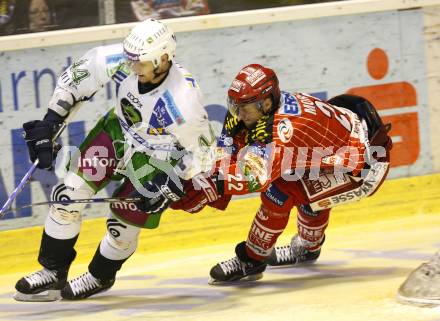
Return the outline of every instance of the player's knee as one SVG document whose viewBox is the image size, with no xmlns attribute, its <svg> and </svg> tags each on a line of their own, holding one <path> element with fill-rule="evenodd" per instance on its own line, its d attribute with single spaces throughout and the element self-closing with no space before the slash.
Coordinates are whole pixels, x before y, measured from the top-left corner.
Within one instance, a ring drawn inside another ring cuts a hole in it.
<svg viewBox="0 0 440 321">
<path fill-rule="evenodd" d="M 81 220 L 81 212 L 85 205 L 86 204 L 76 203 L 69 204 L 56 204 L 51 207 L 50 211 L 50 215 L 54 220 L 60 224 L 66 224 L 77 221 Z M 51 201 L 69 201 L 75 199 L 88 199 L 95 193 L 89 189 L 76 188 L 69 186 L 64 183 L 59 183 L 53 187 L 51 195 Z"/>
<path fill-rule="evenodd" d="M 48 216 L 45 223 L 45 230 L 47 234 L 55 238 L 62 239 L 75 237 L 79 233 L 81 222 L 81 214 L 84 204 L 75 203 L 77 204 L 55 204 L 50 207 Z M 51 195 L 51 201 L 66 201 L 74 199 L 89 198 L 95 193 L 89 189 L 74 188 L 63 183 L 59 183 L 53 187 Z"/>
<path fill-rule="evenodd" d="M 65 178 L 64 181 L 54 186 L 51 193 L 51 201 L 67 201 L 75 199 L 89 199 L 96 193 L 81 177 L 74 173 L 69 172 Z M 81 220 L 81 213 L 86 204 L 77 203 L 65 204 L 54 204 L 50 209 L 49 216 L 52 220 L 61 225 L 78 224 Z"/>
</svg>

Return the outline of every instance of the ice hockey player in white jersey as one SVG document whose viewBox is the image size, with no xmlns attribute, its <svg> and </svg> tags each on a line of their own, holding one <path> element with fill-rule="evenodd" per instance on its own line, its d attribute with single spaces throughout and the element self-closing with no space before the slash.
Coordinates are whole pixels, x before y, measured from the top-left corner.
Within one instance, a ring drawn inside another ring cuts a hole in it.
<svg viewBox="0 0 440 321">
<path fill-rule="evenodd" d="M 143 198 L 137 204 L 117 203 L 110 206 L 111 213 L 107 221 L 107 230 L 86 272 L 77 278 L 67 281 L 69 268 L 76 255 L 74 247 L 80 231 L 82 204 L 64 204 L 51 206 L 44 227 L 38 259 L 43 269 L 21 278 L 17 283 L 15 298 L 22 301 L 48 301 L 60 299 L 81 299 L 108 289 L 114 284 L 117 271 L 136 249 L 140 228 L 154 228 L 158 226 L 161 214 L 172 201 L 176 201 L 183 195 L 182 183 L 189 180 L 212 165 L 207 149 L 215 140 L 202 101 L 201 92 L 192 75 L 174 61 L 176 37 L 168 26 L 158 20 L 148 19 L 135 26 L 122 44 L 94 48 L 73 64 L 61 75 L 49 104 L 49 109 L 43 119 L 27 122 L 23 126 L 31 160 L 39 159 L 39 168 L 51 169 L 56 152 L 51 139 L 59 126 L 80 101 L 87 101 L 110 80 L 116 83 L 117 100 L 116 106 L 100 119 L 81 145 L 77 157 L 71 160 L 67 177 L 52 189 L 52 200 L 63 200 L 91 198 L 112 180 L 120 180 L 123 184 L 113 193 L 115 197 L 134 196 Z"/>
</svg>

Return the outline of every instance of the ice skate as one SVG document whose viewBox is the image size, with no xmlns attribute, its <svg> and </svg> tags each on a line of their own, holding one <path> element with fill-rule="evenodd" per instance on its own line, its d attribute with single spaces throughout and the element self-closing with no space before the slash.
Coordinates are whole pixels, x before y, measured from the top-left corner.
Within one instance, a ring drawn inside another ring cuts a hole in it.
<svg viewBox="0 0 440 321">
<path fill-rule="evenodd" d="M 231 259 L 216 264 L 210 271 L 210 279 L 208 283 L 211 285 L 218 285 L 240 281 L 254 281 L 262 278 L 264 271 L 266 267 L 266 263 L 254 260 L 247 256 L 245 249 L 245 241 L 237 245 L 236 250 L 237 255 Z"/>
<path fill-rule="evenodd" d="M 315 251 L 310 251 L 305 248 L 302 241 L 297 234 L 292 239 L 290 244 L 285 246 L 275 247 L 268 259 L 266 263 L 270 266 L 284 266 L 302 264 L 309 264 L 313 263 L 317 260 L 320 255 L 321 250 L 319 249 Z M 321 243 L 322 245 L 325 239 Z"/>
<path fill-rule="evenodd" d="M 18 301 L 35 302 L 40 302 L 55 301 L 61 299 L 60 291 L 65 285 L 67 281 L 67 270 L 60 270 L 60 271 L 43 268 L 42 270 L 33 273 L 20 279 L 16 284 L 15 287 L 17 291 L 14 295 L 14 299 Z"/>
<path fill-rule="evenodd" d="M 77 300 L 84 299 L 93 295 L 109 290 L 113 285 L 116 279 L 105 280 L 101 280 L 94 277 L 90 272 L 87 272 L 74 279 L 69 281 L 61 291 L 61 295 L 63 299 L 72 300 Z"/>
</svg>

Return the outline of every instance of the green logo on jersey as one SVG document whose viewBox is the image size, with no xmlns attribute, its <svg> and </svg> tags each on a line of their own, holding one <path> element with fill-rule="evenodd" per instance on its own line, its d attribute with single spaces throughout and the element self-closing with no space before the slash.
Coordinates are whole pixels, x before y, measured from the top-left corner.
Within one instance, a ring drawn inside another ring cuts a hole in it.
<svg viewBox="0 0 440 321">
<path fill-rule="evenodd" d="M 110 78 L 111 77 L 118 71 L 119 71 L 128 76 L 129 74 L 130 76 L 131 71 L 130 67 L 128 67 L 124 60 L 117 65 L 110 68 L 107 68 L 107 74 Z"/>
<path fill-rule="evenodd" d="M 125 98 L 123 98 L 120 103 L 121 103 L 121 107 L 123 115 L 126 121 L 129 126 L 133 126 L 132 125 L 142 121 L 142 117 L 139 111 Z"/>
<path fill-rule="evenodd" d="M 72 73 L 72 80 L 75 85 L 79 85 L 81 81 L 82 81 L 90 76 L 90 72 L 86 69 L 82 69 L 78 68 L 80 66 L 86 62 L 87 62 L 87 59 L 84 59 L 77 62 L 73 63 L 70 69 Z"/>
<path fill-rule="evenodd" d="M 216 137 L 213 129 L 210 124 L 208 124 L 210 133 L 210 138 L 208 138 L 203 134 L 202 133 L 199 137 L 199 147 L 204 151 L 209 151 L 210 147 L 213 145 L 216 140 Z"/>
</svg>

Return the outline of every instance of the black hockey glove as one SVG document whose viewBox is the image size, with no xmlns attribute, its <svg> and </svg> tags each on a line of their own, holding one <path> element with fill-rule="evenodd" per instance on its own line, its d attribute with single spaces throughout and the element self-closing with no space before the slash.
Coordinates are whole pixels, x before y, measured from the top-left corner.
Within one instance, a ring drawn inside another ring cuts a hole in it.
<svg viewBox="0 0 440 321">
<path fill-rule="evenodd" d="M 34 162 L 37 158 L 39 161 L 37 167 L 41 169 L 52 170 L 52 163 L 60 147 L 51 140 L 62 123 L 64 118 L 52 111 L 50 109 L 43 120 L 36 120 L 24 123 L 23 126 L 24 131 L 23 136 L 27 144 L 31 162 Z"/>
<path fill-rule="evenodd" d="M 168 208 L 171 203 L 179 200 L 184 194 L 184 193 L 166 173 L 160 173 L 153 178 L 152 181 L 145 184 L 144 187 L 148 192 L 148 194 L 154 195 L 152 198 L 144 196 L 136 190 L 130 194 L 130 198 L 131 197 L 141 198 L 142 200 L 136 203 L 138 209 L 145 212 L 149 214 L 160 214 Z"/>
</svg>

